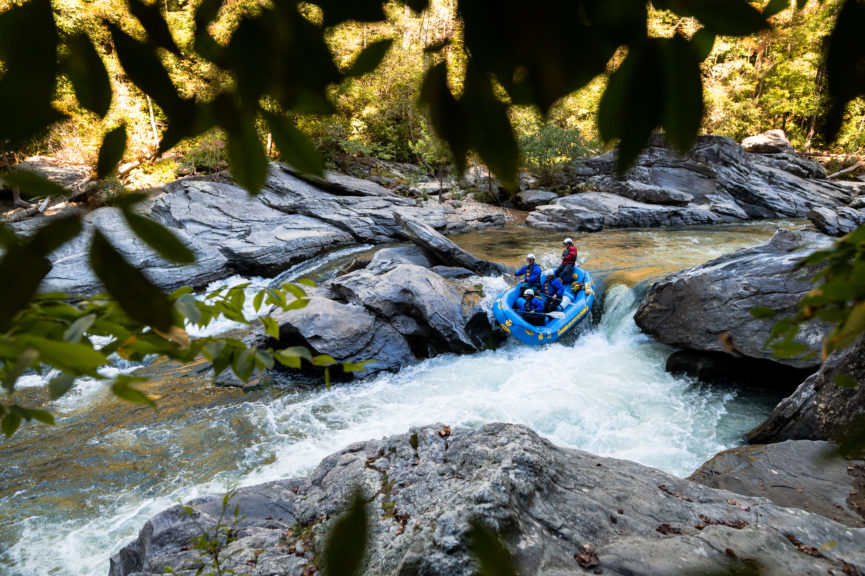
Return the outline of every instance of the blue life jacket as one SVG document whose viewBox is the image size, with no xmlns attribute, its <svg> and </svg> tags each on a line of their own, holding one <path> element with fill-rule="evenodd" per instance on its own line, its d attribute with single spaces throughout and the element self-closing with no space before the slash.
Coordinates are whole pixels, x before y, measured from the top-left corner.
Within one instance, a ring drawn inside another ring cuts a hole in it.
<svg viewBox="0 0 865 576">
<path fill-rule="evenodd" d="M 515 275 L 518 279 L 521 275 L 525 275 L 524 282 L 530 285 L 540 285 L 540 277 L 542 273 L 541 266 L 534 262 L 533 264 L 525 266 L 518 270 Z"/>
<path fill-rule="evenodd" d="M 527 300 L 522 310 L 529 312 L 542 312 L 544 308 L 543 302 L 536 295 L 529 300 Z"/>
<path fill-rule="evenodd" d="M 547 278 L 542 287 L 543 292 L 549 296 L 554 296 L 560 299 L 563 297 L 564 291 L 564 287 L 561 281 L 556 276 L 551 278 Z"/>
</svg>

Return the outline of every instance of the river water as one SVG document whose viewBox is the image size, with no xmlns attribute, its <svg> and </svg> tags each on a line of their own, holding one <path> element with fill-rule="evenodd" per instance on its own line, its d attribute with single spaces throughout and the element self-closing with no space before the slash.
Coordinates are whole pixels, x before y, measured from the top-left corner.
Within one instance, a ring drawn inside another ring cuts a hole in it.
<svg viewBox="0 0 865 576">
<path fill-rule="evenodd" d="M 59 416 L 55 426 L 25 425 L 12 439 L 0 442 L 0 575 L 106 575 L 109 557 L 134 537 L 147 519 L 168 506 L 204 494 L 307 473 L 323 457 L 353 442 L 407 431 L 410 426 L 434 423 L 474 426 L 498 420 L 526 424 L 557 444 L 642 463 L 684 477 L 717 452 L 741 443 L 743 434 L 765 418 L 780 398 L 778 392 L 712 385 L 666 373 L 663 366 L 672 349 L 654 342 L 635 327 L 632 317 L 649 282 L 731 251 L 765 242 L 778 226 L 795 227 L 801 223 L 764 222 L 743 225 L 667 230 L 610 231 L 575 237 L 581 259 L 604 291 L 596 303 L 594 323 L 580 334 L 538 350 L 510 342 L 500 349 L 469 356 L 444 355 L 395 373 L 331 387 L 281 376 L 273 387 L 248 392 L 210 386 L 203 364 L 182 368 L 158 361 L 143 369 L 153 380 L 144 387 L 158 398 L 158 410 L 121 403 L 94 381 L 80 381 L 69 396 L 46 405 Z M 535 252 L 545 267 L 557 263 L 562 235 L 516 227 L 466 234 L 453 239 L 480 257 L 519 266 L 527 251 Z M 321 280 L 333 275 L 336 266 L 358 255 L 347 250 L 295 272 Z M 41 380 L 33 375 L 20 392 L 22 403 L 46 402 Z M 503 279 L 484 278 L 487 305 L 507 286 Z M 129 371 L 139 367 L 119 363 L 108 371 Z M 230 322 L 221 322 L 210 330 L 237 329 Z M 252 279 L 256 287 L 268 284 L 268 279 Z"/>
</svg>

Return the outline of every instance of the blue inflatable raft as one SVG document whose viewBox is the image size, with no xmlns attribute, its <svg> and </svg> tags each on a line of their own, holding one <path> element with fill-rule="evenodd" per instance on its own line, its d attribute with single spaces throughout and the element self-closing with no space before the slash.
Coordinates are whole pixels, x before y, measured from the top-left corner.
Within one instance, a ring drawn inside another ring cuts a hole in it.
<svg viewBox="0 0 865 576">
<path fill-rule="evenodd" d="M 530 314 L 516 310 L 517 302 L 526 285 L 522 283 L 515 285 L 500 295 L 493 304 L 493 314 L 501 328 L 514 337 L 528 344 L 539 345 L 556 341 L 588 316 L 593 304 L 595 295 L 590 274 L 579 268 L 575 268 L 573 284 L 566 285 L 564 297 L 572 302 L 564 310 L 560 307 L 551 315 L 538 313 Z M 580 286 L 575 294 L 571 287 Z"/>
</svg>

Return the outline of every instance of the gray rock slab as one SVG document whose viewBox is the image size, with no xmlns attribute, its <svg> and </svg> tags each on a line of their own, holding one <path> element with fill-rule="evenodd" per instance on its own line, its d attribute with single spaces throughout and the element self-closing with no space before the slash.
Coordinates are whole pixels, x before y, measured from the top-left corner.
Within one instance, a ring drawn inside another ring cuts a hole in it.
<svg viewBox="0 0 865 576">
<path fill-rule="evenodd" d="M 405 235 L 418 245 L 432 252 L 446 265 L 466 268 L 483 275 L 501 275 L 505 269 L 502 265 L 478 259 L 435 230 L 433 227 L 418 219 L 414 213 L 398 210 L 393 215 L 402 228 Z"/>
<path fill-rule="evenodd" d="M 639 327 L 662 343 L 694 350 L 724 352 L 728 350 L 721 338 L 722 334 L 742 356 L 771 360 L 799 368 L 818 366 L 823 338 L 828 332 L 828 325 L 814 321 L 803 325 L 798 340 L 815 353 L 812 357 L 775 358 L 770 349 L 764 348 L 775 320 L 754 318 L 749 311 L 756 307 L 768 307 L 777 311 L 778 318 L 793 316 L 798 310 L 797 303 L 814 286 L 802 278 L 813 275 L 797 267 L 801 259 L 815 249 L 827 246 L 831 239 L 820 234 L 779 230 L 767 244 L 729 254 L 696 267 L 672 275 L 654 285 L 634 316 Z"/>
<path fill-rule="evenodd" d="M 865 528 L 865 511 L 855 509 L 849 501 L 851 492 L 856 490 L 856 477 L 850 474 L 864 461 L 848 461 L 837 454 L 837 446 L 823 441 L 790 440 L 779 443 L 739 447 L 719 453 L 693 473 L 688 479 L 713 488 L 719 488 L 747 496 L 767 498 L 778 506 L 806 510 L 855 528 Z"/>
<path fill-rule="evenodd" d="M 260 197 L 253 197 L 237 185 L 199 180 L 180 180 L 168 186 L 165 191 L 148 201 L 151 215 L 168 226 L 185 232 L 219 249 L 237 271 L 247 274 L 271 275 L 295 263 L 336 248 L 342 248 L 356 243 L 352 235 L 323 221 L 300 214 L 287 214 L 265 204 Z"/>
<path fill-rule="evenodd" d="M 438 258 L 428 250 L 420 246 L 414 245 L 409 246 L 401 246 L 389 248 L 385 248 L 376 252 L 372 259 L 366 268 L 375 274 L 380 274 L 391 270 L 401 264 L 411 264 L 427 268 L 432 268 L 438 262 Z"/>
<path fill-rule="evenodd" d="M 129 263 L 140 269 L 153 284 L 167 292 L 186 285 L 201 287 L 228 275 L 228 261 L 217 249 L 183 230 L 172 230 L 179 239 L 196 254 L 196 261 L 189 265 L 181 265 L 165 260 L 142 241 L 129 229 L 119 209 L 106 207 L 92 211 L 83 218 L 84 232 L 58 249 L 50 257 L 52 268 L 39 287 L 41 292 L 59 291 L 82 296 L 90 296 L 104 291 L 104 287 L 91 271 L 89 263 L 89 248 L 94 229 L 99 229 Z M 51 218 L 35 218 L 11 225 L 27 234 L 31 233 L 48 222 Z"/>
<path fill-rule="evenodd" d="M 519 204 L 530 209 L 536 208 L 537 206 L 549 204 L 558 197 L 558 194 L 554 192 L 542 190 L 526 190 L 517 194 Z"/>
<path fill-rule="evenodd" d="M 831 236 L 841 236 L 852 231 L 865 223 L 865 208 L 856 209 L 849 206 L 840 206 L 836 208 L 816 207 L 809 212 L 808 218 L 815 226 L 820 231 Z"/>
<path fill-rule="evenodd" d="M 250 494 L 262 489 L 272 496 L 271 505 L 284 520 L 290 515 L 298 521 L 296 530 L 286 533 L 276 521 L 271 532 L 283 535 L 281 544 L 260 533 L 239 531 L 233 550 L 256 549 L 263 554 L 285 554 L 285 550 L 323 551 L 326 535 L 355 489 L 360 488 L 368 503 L 366 509 L 371 528 L 368 551 L 362 571 L 366 575 L 439 576 L 472 576 L 478 569 L 468 549 L 469 522 L 475 518 L 499 534 L 521 574 L 554 575 L 593 573 L 580 568 L 576 557 L 587 545 L 597 556 L 597 568 L 607 575 L 664 575 L 743 571 L 756 565 L 764 575 L 840 573 L 842 566 L 865 571 L 865 529 L 853 528 L 807 511 L 779 506 L 765 498 L 744 496 L 681 479 L 648 467 L 554 446 L 526 427 L 510 424 L 488 424 L 477 430 L 461 428 L 445 431 L 441 425 L 413 428 L 410 433 L 352 445 L 324 459 L 307 478 L 242 489 Z M 113 558 L 110 576 L 161 574 L 166 565 L 191 565 L 199 553 L 188 548 L 194 524 L 174 507 L 148 521 L 138 539 Z M 208 519 L 204 508 L 222 500 L 213 497 L 191 504 L 200 522 Z M 306 568 L 286 561 L 274 574 L 297 576 Z M 224 568 L 242 571 L 249 567 L 243 557 L 227 560 Z"/>
<path fill-rule="evenodd" d="M 769 417 L 748 435 L 749 441 L 755 443 L 779 442 L 785 440 L 809 439 L 816 440 L 842 440 L 850 433 L 860 430 L 865 416 L 865 335 L 842 351 L 834 353 L 821 365 L 817 373 L 810 377 L 789 396 L 780 402 Z M 853 388 L 838 386 L 834 378 L 840 374 L 845 374 L 855 379 L 860 384 Z"/>
</svg>

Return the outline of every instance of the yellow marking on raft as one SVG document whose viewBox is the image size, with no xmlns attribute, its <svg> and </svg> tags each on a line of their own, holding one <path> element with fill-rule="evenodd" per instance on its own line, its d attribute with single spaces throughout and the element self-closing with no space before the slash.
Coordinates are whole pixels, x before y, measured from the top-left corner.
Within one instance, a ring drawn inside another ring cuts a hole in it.
<svg viewBox="0 0 865 576">
<path fill-rule="evenodd" d="M 510 319 L 506 319 L 506 324 L 507 326 L 511 326 L 512 325 L 512 321 Z"/>
<path fill-rule="evenodd" d="M 544 337 L 543 334 L 539 334 L 538 337 L 539 335 L 539 340 L 543 340 Z"/>
<path fill-rule="evenodd" d="M 571 328 L 574 324 L 588 312 L 588 308 L 586 305 L 569 323 L 556 332 L 560 336 L 565 332 Z"/>
<path fill-rule="evenodd" d="M 526 334 L 532 336 L 535 334 L 531 331 L 527 329 L 525 329 Z"/>
<path fill-rule="evenodd" d="M 500 324 L 502 328 L 503 329 L 507 332 L 510 333 L 510 329 L 504 324 Z"/>
</svg>

